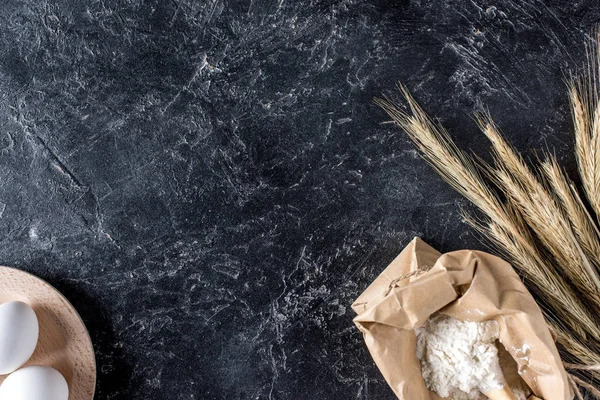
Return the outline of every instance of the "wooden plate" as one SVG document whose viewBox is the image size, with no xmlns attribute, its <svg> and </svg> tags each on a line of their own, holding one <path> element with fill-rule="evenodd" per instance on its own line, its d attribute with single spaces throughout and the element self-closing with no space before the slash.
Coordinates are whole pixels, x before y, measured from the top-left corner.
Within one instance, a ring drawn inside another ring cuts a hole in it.
<svg viewBox="0 0 600 400">
<path fill-rule="evenodd" d="M 69 400 L 92 400 L 94 395 L 96 379 L 96 366 L 93 348 L 89 334 L 82 320 L 74 308 L 62 294 L 46 282 L 26 272 L 12 268 L 0 266 L 0 304 L 9 301 L 21 301 L 30 305 L 37 315 L 40 328 L 38 344 L 31 358 L 25 365 L 44 365 L 53 367 L 65 377 L 69 387 Z M 0 376 L 0 383 L 4 380 L 6 376 Z"/>
</svg>

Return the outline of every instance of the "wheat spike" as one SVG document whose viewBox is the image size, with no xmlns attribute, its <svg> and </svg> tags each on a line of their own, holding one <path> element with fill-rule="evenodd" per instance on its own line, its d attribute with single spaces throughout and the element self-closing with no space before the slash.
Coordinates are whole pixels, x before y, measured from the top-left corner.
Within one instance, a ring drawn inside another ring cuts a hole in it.
<svg viewBox="0 0 600 400">
<path fill-rule="evenodd" d="M 587 256 L 592 262 L 598 271 L 600 267 L 600 234 L 591 216 L 586 209 L 578 193 L 561 168 L 558 163 L 555 156 L 550 156 L 541 164 L 541 168 L 545 174 L 550 185 L 556 195 L 560 201 L 562 208 L 565 212 L 572 226 L 578 240 Z"/>
<path fill-rule="evenodd" d="M 595 319 L 580 301 L 575 293 L 570 290 L 537 250 L 534 241 L 524 224 L 515 219 L 515 215 L 501 203 L 496 195 L 482 179 L 471 159 L 457 148 L 444 129 L 431 121 L 405 88 L 400 88 L 410 107 L 410 114 L 401 110 L 388 100 L 380 99 L 375 100 L 408 135 L 424 157 L 443 178 L 454 188 L 477 206 L 492 222 L 489 229 L 490 236 L 510 256 L 514 266 L 533 281 L 543 294 L 552 308 L 552 312 L 569 322 L 569 326 L 574 326 L 573 331 L 582 341 L 591 336 L 599 339 Z"/>
<path fill-rule="evenodd" d="M 574 332 L 581 342 L 590 336 L 598 340 L 600 339 L 596 323 L 586 307 L 581 304 L 574 293 L 563 280 L 547 267 L 547 263 L 525 232 L 521 231 L 517 222 L 510 230 L 497 223 L 490 220 L 487 226 L 470 223 L 486 236 L 516 267 L 528 281 L 529 285 L 546 306 L 542 307 L 547 318 L 562 321 L 563 325 L 562 330 L 568 329 L 571 336 Z"/>
<path fill-rule="evenodd" d="M 564 212 L 558 205 L 553 195 L 546 190 L 542 184 L 526 165 L 521 157 L 504 139 L 496 126 L 487 115 L 482 115 L 477 119 L 481 129 L 491 142 L 497 168 L 491 171 L 492 175 L 502 188 L 511 201 L 518 207 L 533 230 L 556 260 L 557 265 L 572 281 L 595 305 L 600 306 L 600 278 L 596 270 L 579 244 Z"/>
<path fill-rule="evenodd" d="M 598 100 L 598 75 L 600 71 L 600 49 L 600 30 L 596 34 L 597 39 L 595 44 L 588 44 L 587 81 L 583 79 L 572 79 L 569 86 L 569 94 L 575 133 L 575 150 L 578 167 L 582 182 L 587 198 L 597 217 L 600 217 L 600 104 Z"/>
<path fill-rule="evenodd" d="M 488 114 L 480 114 L 477 119 L 480 128 L 491 141 L 495 164 L 494 168 L 483 162 L 477 163 L 457 147 L 444 129 L 429 118 L 404 87 L 400 89 L 409 107 L 409 112 L 399 109 L 388 99 L 375 99 L 376 103 L 406 132 L 421 154 L 450 185 L 474 204 L 485 216 L 479 221 L 465 215 L 465 220 L 474 227 L 512 263 L 536 298 L 557 340 L 562 358 L 576 371 L 569 375 L 571 384 L 582 386 L 600 398 L 600 392 L 589 382 L 598 383 L 596 374 L 600 369 L 600 335 L 598 311 L 600 304 L 600 230 L 597 222 L 600 217 L 600 107 L 598 78 L 600 74 L 600 30 L 596 43 L 588 48 L 587 79 L 573 79 L 569 85 L 569 96 L 575 130 L 575 151 L 583 188 L 590 207 L 595 215 L 591 215 L 579 194 L 554 157 L 550 155 L 535 171 L 546 177 L 543 182 L 526 164 L 518 153 L 506 142 Z M 507 200 L 502 201 L 497 192 L 482 177 L 492 179 L 496 188 L 504 192 Z"/>
<path fill-rule="evenodd" d="M 401 111 L 391 101 L 384 99 L 375 99 L 375 103 L 384 109 L 388 114 L 408 135 L 430 165 L 456 190 L 471 201 L 485 213 L 493 217 L 503 216 L 503 207 L 497 197 L 483 181 L 471 159 L 456 147 L 443 128 L 433 122 L 411 96 L 405 87 L 400 86 L 400 90 L 407 101 L 411 110 L 411 114 Z"/>
</svg>

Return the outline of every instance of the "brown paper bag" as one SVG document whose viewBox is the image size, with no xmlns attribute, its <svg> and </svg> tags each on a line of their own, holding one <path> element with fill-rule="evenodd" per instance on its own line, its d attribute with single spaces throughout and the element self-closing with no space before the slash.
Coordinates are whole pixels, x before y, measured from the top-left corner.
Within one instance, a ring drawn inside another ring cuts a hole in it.
<svg viewBox="0 0 600 400">
<path fill-rule="evenodd" d="M 414 329 L 423 325 L 432 313 L 438 312 L 460 320 L 475 321 L 497 320 L 500 330 L 500 341 L 517 364 L 521 376 L 534 394 L 530 399 L 559 400 L 572 400 L 574 396 L 568 383 L 566 373 L 551 335 L 540 309 L 511 266 L 501 259 L 485 252 L 464 250 L 442 254 L 416 237 L 367 289 L 360 296 L 352 306 L 357 315 L 353 321 L 363 334 L 370 353 L 388 383 L 400 400 L 440 400 L 439 396 L 428 390 L 422 377 L 420 363 L 416 356 L 416 336 Z"/>
</svg>

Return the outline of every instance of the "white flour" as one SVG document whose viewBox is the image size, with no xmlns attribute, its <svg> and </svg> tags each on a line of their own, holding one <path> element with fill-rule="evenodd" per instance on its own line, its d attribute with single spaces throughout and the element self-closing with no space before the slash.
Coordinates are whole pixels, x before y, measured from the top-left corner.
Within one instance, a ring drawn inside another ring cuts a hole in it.
<svg viewBox="0 0 600 400">
<path fill-rule="evenodd" d="M 499 363 L 498 352 L 495 342 L 498 338 L 499 330 L 497 322 L 491 321 L 481 323 L 461 321 L 439 314 L 431 317 L 429 321 L 421 328 L 417 329 L 417 356 L 421 362 L 422 373 L 428 388 L 443 398 L 448 398 L 456 400 L 476 400 L 482 398 L 480 393 L 485 393 L 493 389 L 501 389 L 504 384 L 503 374 Z"/>
</svg>

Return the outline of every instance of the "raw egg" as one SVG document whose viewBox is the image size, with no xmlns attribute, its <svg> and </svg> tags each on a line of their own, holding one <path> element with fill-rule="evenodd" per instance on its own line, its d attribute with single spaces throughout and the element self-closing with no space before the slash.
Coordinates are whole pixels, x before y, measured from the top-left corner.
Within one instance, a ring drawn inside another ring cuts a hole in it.
<svg viewBox="0 0 600 400">
<path fill-rule="evenodd" d="M 60 372 L 50 367 L 44 366 L 29 366 L 20 369 L 8 376 L 0 386 L 0 400 L 68 400 L 69 394 L 68 384 Z"/>
<path fill-rule="evenodd" d="M 0 305 L 0 375 L 11 373 L 24 364 L 31 356 L 36 348 L 39 332 L 39 326 L 37 317 L 31 306 L 19 301 L 12 301 Z"/>
</svg>

